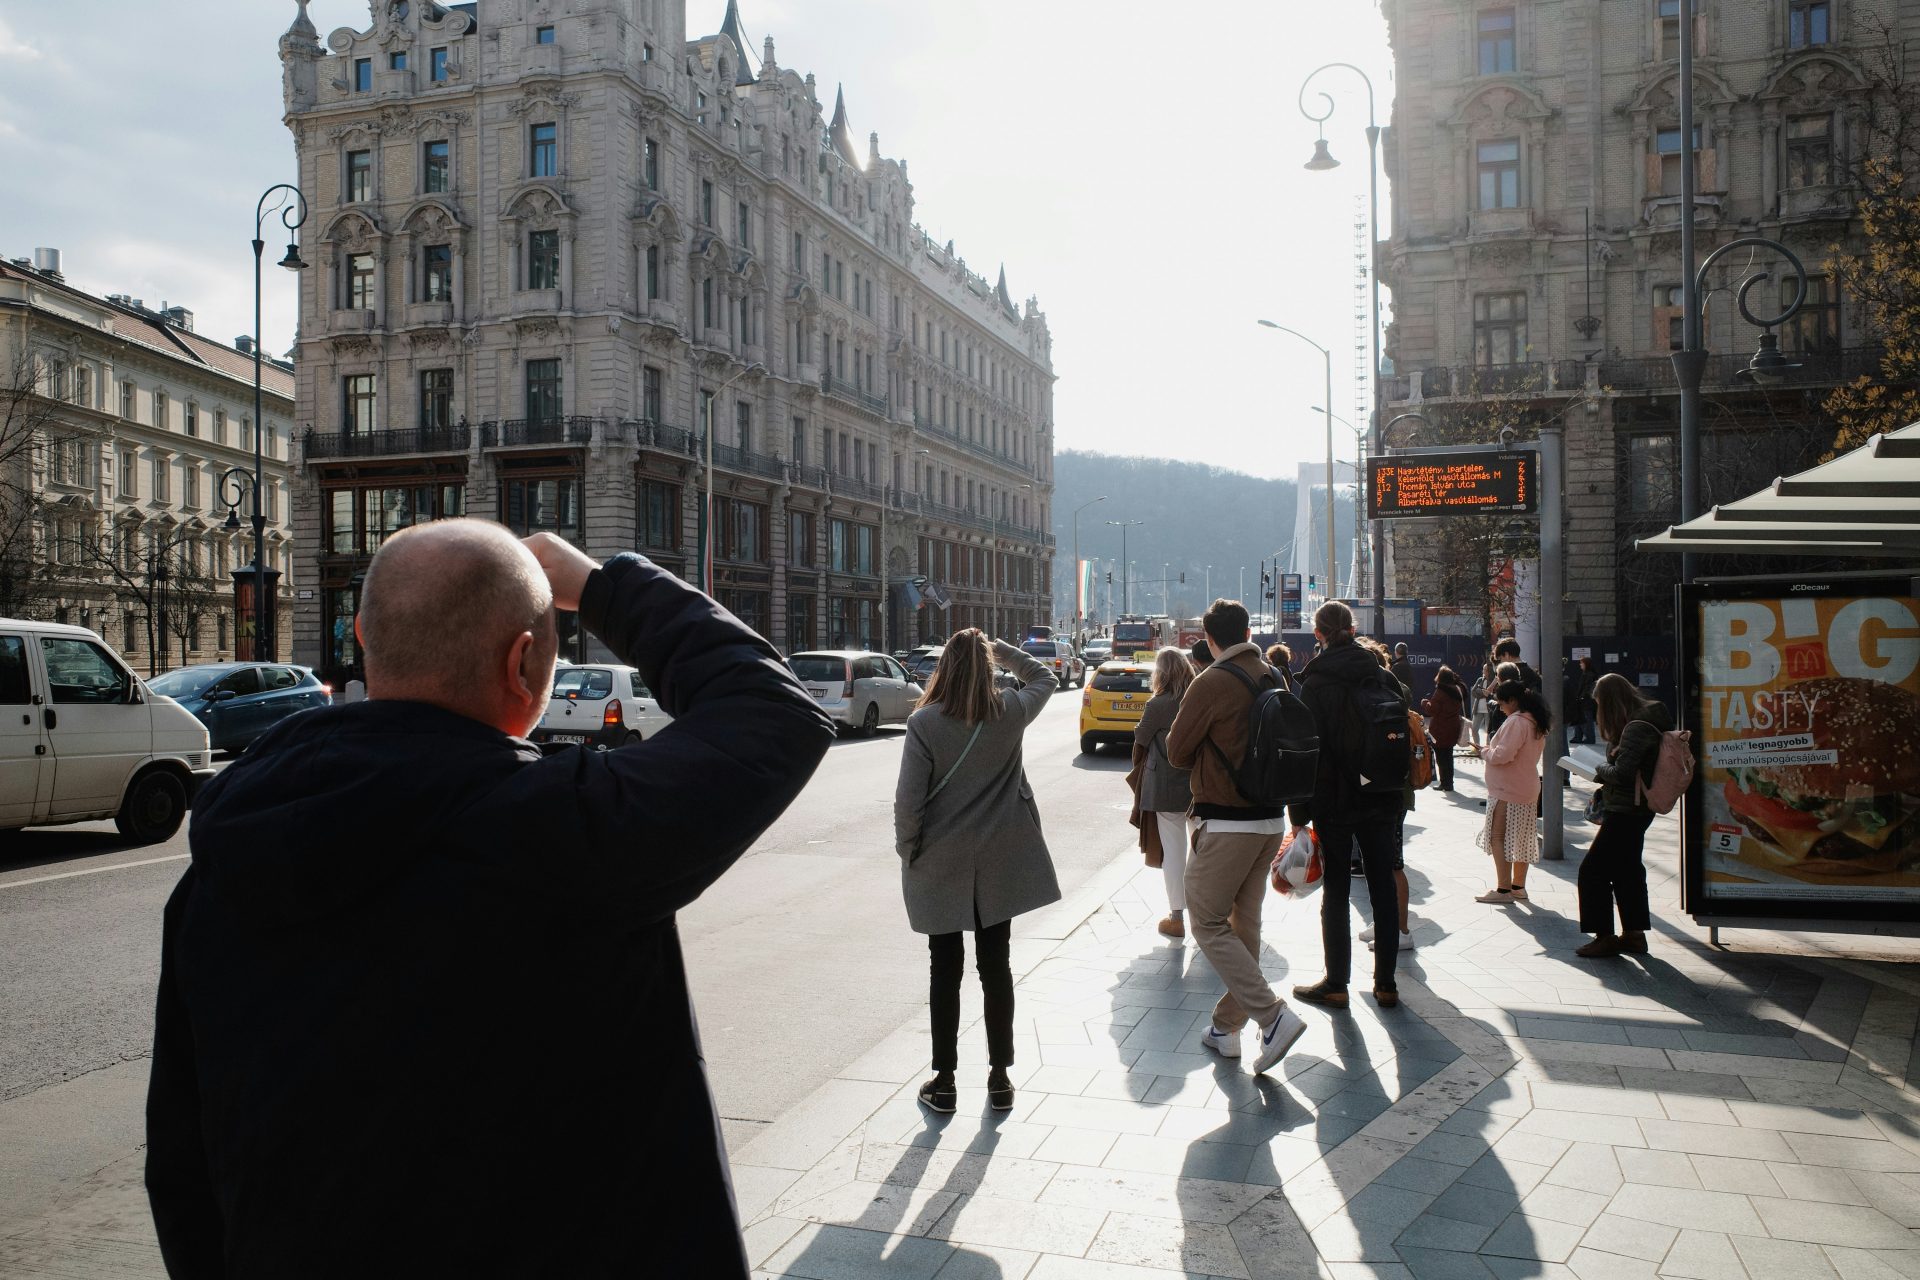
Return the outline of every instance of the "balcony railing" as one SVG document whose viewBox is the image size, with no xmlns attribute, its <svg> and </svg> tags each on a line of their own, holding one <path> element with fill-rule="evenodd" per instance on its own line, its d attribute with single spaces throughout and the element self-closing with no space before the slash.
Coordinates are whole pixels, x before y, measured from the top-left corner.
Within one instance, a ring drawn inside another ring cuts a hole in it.
<svg viewBox="0 0 1920 1280">
<path fill-rule="evenodd" d="M 821 388 L 824 392 L 858 406 L 881 417 L 889 415 L 889 402 L 887 397 L 873 395 L 828 373 L 822 375 Z"/>
<path fill-rule="evenodd" d="M 463 452 L 471 448 L 471 430 L 465 423 L 452 426 L 366 432 L 323 433 L 310 430 L 304 436 L 305 456 L 311 460 L 428 453 Z"/>
<path fill-rule="evenodd" d="M 787 475 L 787 465 L 783 460 L 733 446 L 716 443 L 712 447 L 712 455 L 715 466 L 776 479 L 785 479 Z M 706 446 L 703 440 L 697 444 L 696 458 L 705 458 Z"/>
<path fill-rule="evenodd" d="M 1578 392 L 1586 388 L 1587 363 L 1577 359 L 1492 366 L 1433 367 L 1384 379 L 1386 403 L 1410 403 L 1417 382 L 1421 399 L 1435 399 Z M 1797 367 L 1783 370 L 1771 385 L 1802 386 L 1834 385 L 1877 374 L 1882 352 L 1877 348 L 1849 348 L 1785 354 Z M 1678 387 L 1670 357 L 1662 355 L 1604 359 L 1598 362 L 1598 385 L 1603 390 L 1621 393 L 1677 393 Z M 1711 354 L 1703 371 L 1702 388 L 1724 391 L 1754 385 L 1741 375 L 1749 367 L 1750 351 Z"/>
<path fill-rule="evenodd" d="M 945 427 L 938 426 L 923 414 L 916 412 L 914 416 L 915 429 L 937 437 L 943 442 L 1003 467 L 1028 475 L 1034 474 L 1033 463 L 1016 460 L 1009 455 L 973 441 Z"/>
<path fill-rule="evenodd" d="M 482 442 L 484 447 L 539 445 L 582 445 L 590 443 L 596 418 L 583 416 L 538 419 L 512 419 L 482 425 Z"/>
<path fill-rule="evenodd" d="M 692 456 L 697 436 L 688 429 L 643 419 L 626 421 L 618 424 L 619 434 L 639 447 L 672 453 L 683 456 Z"/>
</svg>

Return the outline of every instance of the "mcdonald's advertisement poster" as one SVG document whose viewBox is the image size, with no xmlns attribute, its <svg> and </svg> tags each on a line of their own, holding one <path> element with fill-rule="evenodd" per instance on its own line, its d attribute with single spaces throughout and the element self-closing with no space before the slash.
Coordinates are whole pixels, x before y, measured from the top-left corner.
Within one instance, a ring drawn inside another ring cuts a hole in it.
<svg viewBox="0 0 1920 1280">
<path fill-rule="evenodd" d="M 1767 899 L 1859 904 L 1920 902 L 1920 600 L 1908 595 L 1832 595 L 1700 600 L 1698 607 L 1698 801 L 1704 805 L 1702 891 L 1708 900 Z"/>
</svg>

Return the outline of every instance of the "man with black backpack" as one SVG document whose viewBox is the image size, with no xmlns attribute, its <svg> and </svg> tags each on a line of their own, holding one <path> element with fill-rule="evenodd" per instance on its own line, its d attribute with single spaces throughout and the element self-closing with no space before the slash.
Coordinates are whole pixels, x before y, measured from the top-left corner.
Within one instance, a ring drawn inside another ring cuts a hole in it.
<svg viewBox="0 0 1920 1280">
<path fill-rule="evenodd" d="M 1374 946 L 1374 994 L 1381 1008 L 1398 1005 L 1395 969 L 1399 948 L 1394 872 L 1412 757 L 1407 697 L 1401 685 L 1368 648 L 1356 642 L 1352 611 L 1340 601 L 1329 601 L 1315 614 L 1314 629 L 1321 651 L 1304 673 L 1302 699 L 1317 726 L 1319 747 L 1312 797 L 1289 807 L 1295 826 L 1311 822 L 1324 851 L 1338 851 L 1323 858 L 1322 931 L 1327 975 L 1318 983 L 1293 988 L 1295 999 L 1336 1009 L 1347 1007 L 1352 943 L 1349 919 L 1351 872 L 1345 852 L 1357 842 L 1378 926 Z"/>
<path fill-rule="evenodd" d="M 1227 987 L 1200 1039 L 1203 1046 L 1232 1059 L 1241 1055 L 1240 1033 L 1250 1020 L 1256 1024 L 1260 1044 L 1253 1070 L 1263 1073 L 1281 1060 L 1306 1027 L 1275 993 L 1260 969 L 1261 917 L 1269 869 L 1285 832 L 1285 805 L 1310 791 L 1315 747 L 1310 715 L 1289 690 L 1285 675 L 1268 665 L 1251 639 L 1249 614 L 1241 603 L 1217 599 L 1202 619 L 1215 660 L 1189 686 L 1167 738 L 1167 757 L 1175 767 L 1189 770 L 1195 828 L 1185 879 L 1189 931 Z"/>
</svg>

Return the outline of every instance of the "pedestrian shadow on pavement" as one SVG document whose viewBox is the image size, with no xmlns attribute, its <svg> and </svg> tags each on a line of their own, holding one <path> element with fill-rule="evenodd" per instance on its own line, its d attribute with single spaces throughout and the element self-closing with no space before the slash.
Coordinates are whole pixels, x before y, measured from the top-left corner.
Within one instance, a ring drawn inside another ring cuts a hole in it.
<svg viewBox="0 0 1920 1280">
<path fill-rule="evenodd" d="M 893 1167 L 881 1176 L 869 1202 L 851 1217 L 843 1212 L 812 1218 L 824 1224 L 800 1254 L 788 1259 L 777 1254 L 778 1274 L 815 1280 L 842 1280 L 848 1276 L 882 1275 L 898 1269 L 902 1274 L 963 1276 L 970 1280 L 1003 1280 L 1002 1265 L 990 1255 L 935 1235 L 947 1234 L 990 1170 L 990 1160 L 999 1142 L 998 1127 L 1008 1113 L 992 1113 L 979 1117 L 980 1132 L 951 1163 L 939 1188 L 928 1189 L 924 1172 L 946 1149 L 909 1143 L 903 1147 Z M 944 1133 L 965 1117 L 924 1114 L 924 1133 Z"/>
<path fill-rule="evenodd" d="M 115 832 L 56 829 L 15 830 L 0 830 L 0 870 L 17 871 L 112 853 L 143 846 Z"/>
</svg>

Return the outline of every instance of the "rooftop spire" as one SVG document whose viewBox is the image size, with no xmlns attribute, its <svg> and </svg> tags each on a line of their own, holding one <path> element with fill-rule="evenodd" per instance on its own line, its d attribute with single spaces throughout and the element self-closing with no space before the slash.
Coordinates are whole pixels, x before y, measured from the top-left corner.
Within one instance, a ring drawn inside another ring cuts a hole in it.
<svg viewBox="0 0 1920 1280">
<path fill-rule="evenodd" d="M 857 167 L 862 166 L 852 141 L 845 103 L 843 85 L 837 85 L 835 106 L 829 127 L 829 135 L 836 151 L 848 163 Z"/>
<path fill-rule="evenodd" d="M 739 54 L 739 63 L 736 68 L 734 78 L 736 85 L 748 85 L 753 83 L 756 77 L 750 65 L 752 56 L 749 44 L 743 32 L 737 0 L 729 0 L 720 33 L 727 36 L 734 44 Z"/>
</svg>

